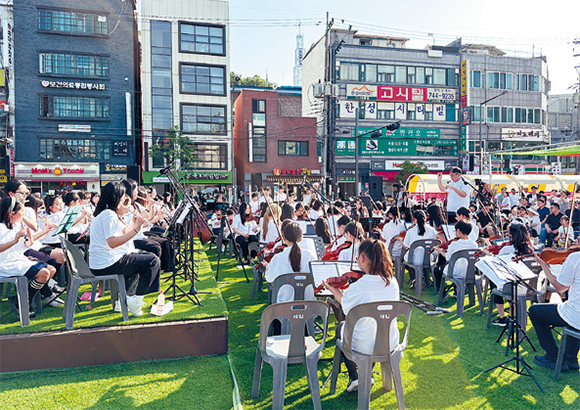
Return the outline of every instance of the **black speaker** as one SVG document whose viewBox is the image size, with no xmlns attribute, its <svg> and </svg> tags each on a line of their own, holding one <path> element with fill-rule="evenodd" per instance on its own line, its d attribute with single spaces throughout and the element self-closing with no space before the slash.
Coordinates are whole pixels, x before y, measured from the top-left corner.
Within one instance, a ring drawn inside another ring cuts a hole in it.
<svg viewBox="0 0 580 410">
<path fill-rule="evenodd" d="M 504 168 L 506 168 L 510 169 L 511 167 L 511 159 L 509 158 L 504 158 Z"/>
<path fill-rule="evenodd" d="M 142 182 L 141 174 L 141 170 L 140 166 L 129 165 L 128 167 L 127 165 L 127 178 L 135 180 L 138 184 L 141 184 Z"/>
<path fill-rule="evenodd" d="M 469 171 L 472 172 L 474 171 L 474 164 L 475 156 L 473 155 L 469 155 Z"/>
<path fill-rule="evenodd" d="M 374 201 L 382 201 L 382 182 L 383 180 L 381 176 L 369 176 L 369 192 Z"/>
</svg>

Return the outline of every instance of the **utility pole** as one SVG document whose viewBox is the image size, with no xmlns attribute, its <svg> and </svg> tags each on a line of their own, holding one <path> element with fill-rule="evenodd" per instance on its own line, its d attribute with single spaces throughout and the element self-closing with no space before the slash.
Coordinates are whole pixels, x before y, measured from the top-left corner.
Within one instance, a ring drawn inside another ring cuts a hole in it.
<svg viewBox="0 0 580 410">
<path fill-rule="evenodd" d="M 576 135 L 576 140 L 580 140 L 580 66 L 575 66 L 576 70 L 578 74 L 578 86 L 576 92 L 576 103 L 577 112 Z M 575 175 L 580 175 L 580 157 L 576 157 L 575 162 Z"/>
<path fill-rule="evenodd" d="M 355 124 L 354 128 L 355 142 L 355 195 L 358 199 L 360 193 L 359 178 L 359 164 L 358 159 L 359 143 L 358 130 L 359 110 L 358 106 L 355 110 Z"/>
</svg>

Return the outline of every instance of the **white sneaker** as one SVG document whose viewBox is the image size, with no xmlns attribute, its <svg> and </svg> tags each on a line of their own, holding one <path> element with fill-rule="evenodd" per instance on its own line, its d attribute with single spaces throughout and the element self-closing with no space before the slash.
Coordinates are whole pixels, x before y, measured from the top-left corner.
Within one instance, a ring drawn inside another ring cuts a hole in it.
<svg viewBox="0 0 580 410">
<path fill-rule="evenodd" d="M 49 303 L 49 306 L 54 307 L 61 307 L 65 302 L 61 299 L 57 297 Z"/>
<path fill-rule="evenodd" d="M 118 298 L 115 302 L 114 307 L 114 311 L 117 312 L 121 312 L 121 308 L 120 301 Z"/>
<path fill-rule="evenodd" d="M 143 296 L 133 295 L 135 296 L 127 296 L 127 306 L 129 310 L 133 315 L 134 316 L 141 316 L 143 315 L 142 306 L 143 308 L 142 302 L 143 304 Z"/>
<path fill-rule="evenodd" d="M 349 381 L 349 383 L 347 387 L 347 392 L 353 392 L 358 390 L 358 379 L 354 380 Z M 375 383 L 374 377 L 372 378 L 371 379 L 371 385 L 374 385 Z"/>
</svg>

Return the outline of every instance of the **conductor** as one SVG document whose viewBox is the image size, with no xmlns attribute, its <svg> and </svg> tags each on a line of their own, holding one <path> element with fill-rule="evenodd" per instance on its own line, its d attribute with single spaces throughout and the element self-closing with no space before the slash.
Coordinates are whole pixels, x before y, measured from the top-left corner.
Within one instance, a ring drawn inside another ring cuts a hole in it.
<svg viewBox="0 0 580 410">
<path fill-rule="evenodd" d="M 457 167 L 453 167 L 450 172 L 451 182 L 444 185 L 442 181 L 443 174 L 439 173 L 437 177 L 438 186 L 441 192 L 445 192 L 448 194 L 447 201 L 447 209 L 448 223 L 452 224 L 456 223 L 456 211 L 461 207 L 469 208 L 470 200 L 471 187 L 463 181 L 462 170 Z"/>
</svg>

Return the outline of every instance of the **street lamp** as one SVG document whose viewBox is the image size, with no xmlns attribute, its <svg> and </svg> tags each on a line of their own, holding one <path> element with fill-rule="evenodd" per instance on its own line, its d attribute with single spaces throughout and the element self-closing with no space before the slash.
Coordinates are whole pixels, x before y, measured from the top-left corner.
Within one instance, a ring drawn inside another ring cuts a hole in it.
<svg viewBox="0 0 580 410">
<path fill-rule="evenodd" d="M 510 91 L 506 90 L 501 93 L 480 103 L 480 108 L 479 112 L 480 116 L 479 125 L 479 146 L 480 168 L 480 172 L 482 172 L 483 164 L 483 157 L 482 134 L 482 122 L 483 114 L 482 107 L 489 102 L 506 94 Z M 491 162 L 490 165 L 489 163 L 491 172 Z M 469 150 L 469 147 L 466 148 Z"/>
</svg>

